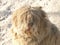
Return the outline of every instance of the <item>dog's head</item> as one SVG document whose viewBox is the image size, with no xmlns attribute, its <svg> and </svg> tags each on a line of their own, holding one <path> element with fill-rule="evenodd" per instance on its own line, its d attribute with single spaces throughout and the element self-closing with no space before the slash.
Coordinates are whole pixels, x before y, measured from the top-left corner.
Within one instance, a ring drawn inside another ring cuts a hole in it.
<svg viewBox="0 0 60 45">
<path fill-rule="evenodd" d="M 19 9 L 15 12 L 14 12 L 12 20 L 12 23 L 14 27 L 13 31 L 17 33 L 15 35 L 19 34 L 20 36 L 24 36 L 29 37 L 33 36 L 33 35 L 38 37 L 41 33 L 41 35 L 45 35 L 44 34 L 47 33 L 46 26 L 47 28 L 47 22 L 46 24 L 47 20 L 46 13 L 39 7 L 33 8 L 35 7 L 25 6 Z M 43 34 L 42 34 L 42 33 L 43 33 Z"/>
</svg>

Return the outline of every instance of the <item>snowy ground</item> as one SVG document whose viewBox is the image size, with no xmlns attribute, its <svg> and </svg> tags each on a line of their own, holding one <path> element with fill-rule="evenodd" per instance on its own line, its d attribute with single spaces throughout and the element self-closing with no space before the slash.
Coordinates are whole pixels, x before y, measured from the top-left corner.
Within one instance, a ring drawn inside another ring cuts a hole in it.
<svg viewBox="0 0 60 45">
<path fill-rule="evenodd" d="M 60 31 L 60 0 L 56 1 L 58 0 L 0 0 L 0 45 L 12 45 L 11 38 L 9 31 L 9 30 L 11 27 L 11 16 L 12 12 L 13 12 L 17 9 L 21 7 L 25 4 L 28 4 L 32 6 L 32 7 L 35 6 L 33 7 L 38 6 L 42 6 L 44 11 L 46 12 L 51 22 L 55 24 L 58 28 Z"/>
</svg>

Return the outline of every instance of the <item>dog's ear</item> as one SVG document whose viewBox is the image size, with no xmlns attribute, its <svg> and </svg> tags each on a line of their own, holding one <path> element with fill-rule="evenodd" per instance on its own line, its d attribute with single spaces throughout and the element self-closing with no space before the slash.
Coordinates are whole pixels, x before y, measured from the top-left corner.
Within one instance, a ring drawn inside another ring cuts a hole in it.
<svg viewBox="0 0 60 45">
<path fill-rule="evenodd" d="M 46 17 L 46 15 L 45 10 L 44 12 L 41 8 L 39 11 L 39 14 L 40 12 L 42 17 Z"/>
<path fill-rule="evenodd" d="M 23 6 L 20 8 L 16 10 L 16 11 L 17 16 L 19 13 L 21 15 L 27 12 L 30 8 L 31 7 L 26 5 L 24 6 Z"/>
<path fill-rule="evenodd" d="M 25 13 L 29 10 L 30 6 L 25 6 L 27 5 L 23 6 L 15 11 L 13 12 L 12 17 L 12 22 L 14 26 L 15 26 L 19 25 L 16 23 L 18 23 L 18 19 L 19 19 L 21 15 Z"/>
<path fill-rule="evenodd" d="M 45 16 L 46 18 L 46 14 L 44 10 L 43 12 L 41 5 L 40 7 L 32 7 L 32 12 L 33 10 L 34 14 L 39 15 L 39 16 L 44 18 Z"/>
</svg>

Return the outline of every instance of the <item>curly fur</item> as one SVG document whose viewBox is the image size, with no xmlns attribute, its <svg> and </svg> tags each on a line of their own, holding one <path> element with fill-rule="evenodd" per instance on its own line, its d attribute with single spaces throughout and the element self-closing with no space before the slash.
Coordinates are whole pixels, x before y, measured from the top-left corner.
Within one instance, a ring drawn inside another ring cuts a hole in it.
<svg viewBox="0 0 60 45">
<path fill-rule="evenodd" d="M 13 45 L 60 45 L 59 41 L 60 42 L 59 36 L 60 38 L 59 33 L 59 32 L 56 26 L 54 25 L 49 21 L 47 16 L 45 12 L 39 7 L 34 7 L 36 8 L 28 6 L 23 6 L 23 7 L 15 11 L 12 16 L 12 26 L 13 24 L 11 32 L 12 34 L 13 39 L 12 37 Z"/>
</svg>

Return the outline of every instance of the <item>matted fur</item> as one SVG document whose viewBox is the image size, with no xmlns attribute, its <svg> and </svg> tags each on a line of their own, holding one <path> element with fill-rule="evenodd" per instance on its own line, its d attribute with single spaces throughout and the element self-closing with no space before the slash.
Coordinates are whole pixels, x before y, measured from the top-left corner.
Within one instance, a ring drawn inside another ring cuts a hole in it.
<svg viewBox="0 0 60 45">
<path fill-rule="evenodd" d="M 34 8 L 34 7 L 27 6 L 23 6 L 23 7 L 15 11 L 12 16 L 12 30 L 11 31 L 12 35 L 13 39 L 12 37 L 13 45 L 60 45 L 60 37 L 58 29 L 49 21 L 45 12 L 39 7 Z"/>
</svg>

